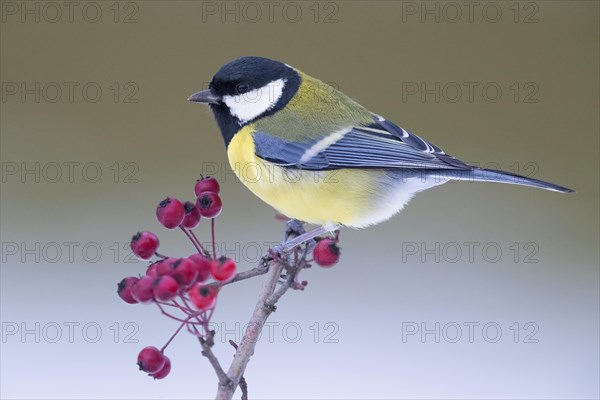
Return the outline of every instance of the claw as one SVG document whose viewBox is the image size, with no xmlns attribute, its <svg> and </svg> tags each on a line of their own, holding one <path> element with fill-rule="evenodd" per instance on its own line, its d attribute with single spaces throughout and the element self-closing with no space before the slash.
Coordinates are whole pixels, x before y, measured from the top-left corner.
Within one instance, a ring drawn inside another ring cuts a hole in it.
<svg viewBox="0 0 600 400">
<path fill-rule="evenodd" d="M 283 243 L 281 243 L 269 249 L 269 255 L 273 258 L 275 258 L 277 256 L 281 256 L 284 250 Z"/>
<path fill-rule="evenodd" d="M 287 241 L 292 237 L 296 237 L 301 235 L 305 233 L 306 231 L 304 228 L 304 224 L 303 222 L 296 219 L 291 219 L 286 222 L 285 237 L 285 241 Z"/>
</svg>

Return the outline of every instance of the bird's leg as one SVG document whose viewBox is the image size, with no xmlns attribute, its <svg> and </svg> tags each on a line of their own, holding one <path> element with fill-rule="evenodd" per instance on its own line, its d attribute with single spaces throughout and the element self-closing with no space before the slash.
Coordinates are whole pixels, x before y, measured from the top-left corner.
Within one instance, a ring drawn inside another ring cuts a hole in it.
<svg viewBox="0 0 600 400">
<path fill-rule="evenodd" d="M 286 227 L 284 235 L 284 240 L 287 241 L 291 238 L 297 237 L 305 233 L 306 233 L 303 222 L 299 220 L 295 219 L 291 219 L 286 222 Z"/>
<path fill-rule="evenodd" d="M 303 243 L 311 240 L 320 235 L 338 230 L 341 226 L 337 224 L 328 224 L 313 229 L 307 232 L 305 232 L 274 247 L 273 251 L 280 254 L 283 253 L 288 252 L 295 247 Z M 290 236 L 288 234 L 289 227 L 294 223 L 300 222 L 296 220 L 292 220 L 288 222 L 288 227 L 286 230 L 286 236 Z M 301 231 L 304 231 L 303 226 Z"/>
<path fill-rule="evenodd" d="M 269 261 L 274 260 L 278 262 L 284 262 L 287 264 L 289 261 L 288 257 L 285 257 L 285 262 L 283 256 L 284 252 L 282 246 L 290 240 L 290 238 L 296 238 L 307 232 L 304 228 L 304 224 L 302 221 L 295 219 L 289 219 L 285 218 L 287 219 L 284 234 L 284 242 L 269 249 L 269 253 L 262 258 L 261 268 L 267 268 Z"/>
</svg>

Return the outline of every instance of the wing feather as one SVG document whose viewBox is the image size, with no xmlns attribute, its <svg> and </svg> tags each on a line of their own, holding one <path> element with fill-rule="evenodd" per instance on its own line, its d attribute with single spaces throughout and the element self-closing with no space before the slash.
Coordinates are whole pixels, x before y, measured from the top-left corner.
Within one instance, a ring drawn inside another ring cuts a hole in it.
<svg viewBox="0 0 600 400">
<path fill-rule="evenodd" d="M 418 136 L 378 116 L 374 116 L 374 121 L 372 125 L 351 127 L 343 131 L 343 136 L 339 131 L 334 133 L 342 138 L 329 142 L 326 136 L 305 142 L 294 142 L 278 138 L 266 132 L 257 131 L 253 134 L 256 156 L 281 166 L 312 170 L 340 169 L 345 168 L 396 168 L 419 169 L 471 169 L 472 167 L 446 154 L 438 147 L 424 140 Z"/>
</svg>

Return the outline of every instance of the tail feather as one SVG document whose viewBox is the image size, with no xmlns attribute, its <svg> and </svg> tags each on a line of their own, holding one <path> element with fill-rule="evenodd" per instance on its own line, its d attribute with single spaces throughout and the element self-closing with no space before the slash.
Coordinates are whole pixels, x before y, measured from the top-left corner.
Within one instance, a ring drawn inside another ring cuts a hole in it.
<svg viewBox="0 0 600 400">
<path fill-rule="evenodd" d="M 487 169 L 475 168 L 471 170 L 457 170 L 455 174 L 449 171 L 448 177 L 454 179 L 467 181 L 494 182 L 506 183 L 539 188 L 564 193 L 572 193 L 576 191 L 562 186 L 536 179 L 527 177 L 512 173 Z"/>
</svg>

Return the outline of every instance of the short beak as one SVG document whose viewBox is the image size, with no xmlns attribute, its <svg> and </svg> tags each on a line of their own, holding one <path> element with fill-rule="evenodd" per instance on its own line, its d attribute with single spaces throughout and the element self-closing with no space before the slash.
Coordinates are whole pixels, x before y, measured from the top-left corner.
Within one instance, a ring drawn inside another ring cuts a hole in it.
<svg viewBox="0 0 600 400">
<path fill-rule="evenodd" d="M 208 89 L 195 93 L 188 98 L 188 101 L 200 103 L 216 104 L 220 102 L 220 98 L 216 96 L 211 93 L 210 89 Z"/>
</svg>

